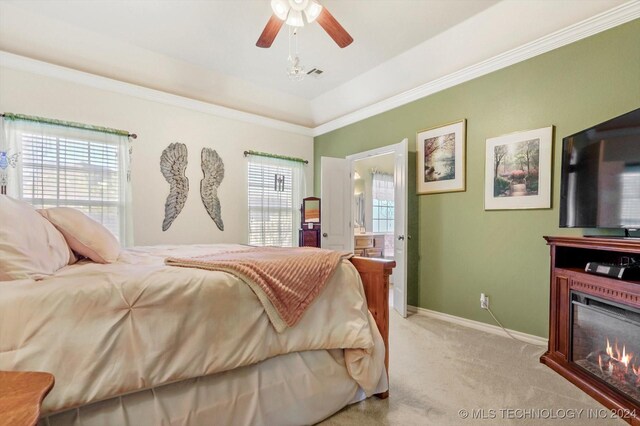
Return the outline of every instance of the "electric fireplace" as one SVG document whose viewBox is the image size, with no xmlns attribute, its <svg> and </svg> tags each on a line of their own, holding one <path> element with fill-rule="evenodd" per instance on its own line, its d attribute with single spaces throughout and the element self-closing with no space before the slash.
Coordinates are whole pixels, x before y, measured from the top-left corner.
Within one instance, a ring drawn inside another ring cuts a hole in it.
<svg viewBox="0 0 640 426">
<path fill-rule="evenodd" d="M 625 258 L 640 259 L 640 240 L 563 237 L 545 237 L 551 247 L 551 270 L 548 350 L 541 356 L 541 361 L 632 425 L 640 426 L 640 281 L 592 274 L 585 271 L 585 266 L 590 262 L 618 264 Z"/>
<path fill-rule="evenodd" d="M 621 304 L 611 302 L 578 292 L 571 292 L 571 335 L 570 360 L 585 371 L 615 390 L 622 393 L 640 405 L 640 311 Z"/>
</svg>

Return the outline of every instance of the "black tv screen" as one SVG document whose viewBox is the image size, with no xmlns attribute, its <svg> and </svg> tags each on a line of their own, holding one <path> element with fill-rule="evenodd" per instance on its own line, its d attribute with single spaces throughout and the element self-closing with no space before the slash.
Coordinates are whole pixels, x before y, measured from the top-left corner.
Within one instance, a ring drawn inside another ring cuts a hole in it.
<svg viewBox="0 0 640 426">
<path fill-rule="evenodd" d="M 567 137 L 563 138 L 563 150 L 561 184 L 560 227 L 640 229 L 640 108 Z"/>
</svg>

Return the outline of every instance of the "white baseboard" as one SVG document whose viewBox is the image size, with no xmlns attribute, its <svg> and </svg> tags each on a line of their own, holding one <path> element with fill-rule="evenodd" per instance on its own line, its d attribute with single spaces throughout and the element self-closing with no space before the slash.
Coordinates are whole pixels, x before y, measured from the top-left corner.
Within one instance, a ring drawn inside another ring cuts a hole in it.
<svg viewBox="0 0 640 426">
<path fill-rule="evenodd" d="M 510 337 L 500 327 L 464 318 L 419 307 L 408 305 L 406 310 L 410 313 L 416 314 L 456 324 L 505 337 Z M 528 343 L 541 346 L 548 346 L 548 339 L 533 335 L 520 332 L 514 330 L 508 329 L 509 333 L 521 340 Z"/>
</svg>

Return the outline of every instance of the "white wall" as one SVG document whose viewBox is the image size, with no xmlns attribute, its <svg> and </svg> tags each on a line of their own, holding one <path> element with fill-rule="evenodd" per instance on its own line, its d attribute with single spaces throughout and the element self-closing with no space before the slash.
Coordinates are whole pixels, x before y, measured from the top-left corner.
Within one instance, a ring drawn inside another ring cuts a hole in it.
<svg viewBox="0 0 640 426">
<path fill-rule="evenodd" d="M 254 150 L 299 157 L 309 160 L 306 172 L 308 194 L 312 194 L 313 182 L 313 141 L 312 137 L 233 120 L 82 85 L 0 66 L 0 111 L 27 114 L 124 129 L 138 134 L 138 139 L 134 141 L 132 172 L 134 212 L 134 240 L 136 245 L 238 242 L 247 242 L 247 205 L 246 160 L 243 156 L 244 150 Z M 168 231 L 163 232 L 161 226 L 164 215 L 164 204 L 169 188 L 160 171 L 159 161 L 162 151 L 172 142 L 185 142 L 189 151 L 189 164 L 187 168 L 190 190 L 185 207 Z M 206 212 L 200 198 L 199 185 L 202 174 L 200 166 L 200 154 L 203 147 L 216 149 L 225 164 L 225 177 L 219 189 L 225 232 L 219 231 Z"/>
<path fill-rule="evenodd" d="M 188 97 L 277 119 L 284 119 L 304 125 L 311 125 L 310 105 L 308 100 L 278 90 L 267 88 L 240 78 L 214 71 L 211 67 L 207 67 L 149 50 L 134 44 L 135 34 L 126 33 L 120 38 L 111 37 L 94 30 L 90 30 L 36 13 L 21 2 L 10 3 L 0 0 L 0 49 L 20 55 L 111 78 Z M 142 2 L 121 2 L 139 12 L 146 8 L 152 13 L 163 8 L 159 3 L 146 5 Z M 176 24 L 162 32 L 178 43 L 185 43 Z M 260 32 L 256 32 L 245 45 L 258 55 L 267 53 L 253 46 Z M 286 52 L 277 56 L 284 80 Z M 203 2 L 197 7 L 215 10 L 225 6 Z M 201 56 L 220 54 L 213 50 L 201 51 Z M 188 31 L 198 31 L 197 26 L 202 26 L 202 22 L 195 23 Z M 213 43 L 214 50 L 227 43 Z M 112 26 L 123 25 L 123 20 L 119 22 L 110 22 Z M 132 32 L 144 31 L 137 24 Z M 249 33 L 237 34 L 249 38 Z M 244 51 L 232 52 L 245 55 Z"/>
</svg>

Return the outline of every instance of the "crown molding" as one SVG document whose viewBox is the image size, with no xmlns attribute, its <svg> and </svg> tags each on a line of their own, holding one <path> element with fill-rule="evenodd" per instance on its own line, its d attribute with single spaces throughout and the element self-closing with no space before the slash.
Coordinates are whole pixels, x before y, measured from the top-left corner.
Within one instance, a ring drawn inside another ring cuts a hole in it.
<svg viewBox="0 0 640 426">
<path fill-rule="evenodd" d="M 242 111 L 165 92 L 93 74 L 25 57 L 0 50 L 0 66 L 23 71 L 117 93 L 172 106 L 183 108 L 224 118 L 307 136 L 313 136 L 313 129 L 311 128 Z"/>
<path fill-rule="evenodd" d="M 173 94 L 37 60 L 0 50 L 0 66 L 20 70 L 151 101 L 187 109 L 220 117 L 311 137 L 319 136 L 324 134 L 401 106 L 419 99 L 550 51 L 631 21 L 640 18 L 640 0 L 633 0 L 580 22 L 516 48 L 394 96 L 388 98 L 312 128 L 283 121 Z"/>
<path fill-rule="evenodd" d="M 363 120 L 457 85 L 507 67 L 580 40 L 631 21 L 640 18 L 640 0 L 633 0 L 575 24 L 503 53 L 417 87 L 355 111 L 313 128 L 313 136 L 319 136 L 332 131 Z"/>
</svg>

